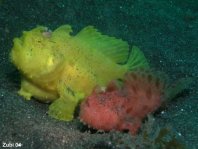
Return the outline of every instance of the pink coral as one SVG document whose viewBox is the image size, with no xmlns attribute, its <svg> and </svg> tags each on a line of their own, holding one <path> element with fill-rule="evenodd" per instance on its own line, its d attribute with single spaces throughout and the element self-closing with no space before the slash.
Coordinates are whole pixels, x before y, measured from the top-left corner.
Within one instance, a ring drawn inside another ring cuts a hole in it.
<svg viewBox="0 0 198 149">
<path fill-rule="evenodd" d="M 105 92 L 99 92 L 96 88 L 92 93 L 81 105 L 80 119 L 85 123 L 94 128 L 100 130 L 108 131 L 111 130 L 118 130 L 120 131 L 125 130 L 129 130 L 132 134 L 136 134 L 141 125 L 142 119 L 150 113 L 155 111 L 161 104 L 163 100 L 164 82 L 157 77 L 155 77 L 152 73 L 143 71 L 137 71 L 126 74 L 124 82 L 123 87 L 119 88 L 114 81 L 109 84 Z"/>
</svg>

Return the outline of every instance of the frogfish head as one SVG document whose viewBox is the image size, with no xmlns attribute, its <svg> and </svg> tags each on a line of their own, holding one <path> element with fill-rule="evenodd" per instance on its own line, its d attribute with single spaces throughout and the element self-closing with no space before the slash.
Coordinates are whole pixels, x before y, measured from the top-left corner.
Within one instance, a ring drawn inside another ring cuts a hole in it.
<svg viewBox="0 0 198 149">
<path fill-rule="evenodd" d="M 50 73 L 52 71 L 60 64 L 61 58 L 60 54 L 57 52 L 55 44 L 56 43 L 51 40 L 51 32 L 47 28 L 42 26 L 39 26 L 29 31 L 24 31 L 21 37 L 17 38 L 14 38 L 14 44 L 12 49 L 11 50 L 10 54 L 10 58 L 12 62 L 20 71 L 28 77 L 32 77 L 39 76 L 41 75 Z"/>
</svg>

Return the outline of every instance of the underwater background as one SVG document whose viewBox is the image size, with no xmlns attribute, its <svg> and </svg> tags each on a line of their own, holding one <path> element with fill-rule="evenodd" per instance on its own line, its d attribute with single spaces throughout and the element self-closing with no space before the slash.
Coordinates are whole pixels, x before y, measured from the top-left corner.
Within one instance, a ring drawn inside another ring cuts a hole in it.
<svg viewBox="0 0 198 149">
<path fill-rule="evenodd" d="M 5 143 L 22 143 L 21 148 L 49 148 L 84 149 L 104 149 L 163 148 L 165 147 L 194 149 L 198 148 L 198 106 L 197 92 L 198 85 L 197 81 L 198 67 L 198 0 L 94 0 L 14 0 L 0 0 L 0 102 L 0 148 Z M 75 33 L 88 25 L 93 25 L 104 34 L 120 38 L 126 41 L 131 45 L 136 45 L 142 50 L 149 61 L 152 68 L 165 72 L 169 77 L 171 83 L 182 77 L 189 77 L 193 78 L 193 83 L 173 101 L 163 108 L 156 112 L 154 116 L 155 120 L 150 119 L 146 120 L 141 132 L 137 136 L 133 137 L 127 132 L 109 132 L 103 133 L 90 129 L 83 125 L 76 119 L 71 122 L 64 122 L 53 119 L 46 114 L 49 104 L 43 104 L 35 100 L 27 101 L 17 94 L 20 83 L 20 76 L 15 67 L 9 61 L 9 53 L 13 45 L 13 38 L 21 35 L 22 30 L 29 30 L 39 25 L 43 25 L 48 27 L 52 30 L 63 24 L 70 24 Z M 163 144 L 168 141 L 167 145 Z"/>
</svg>

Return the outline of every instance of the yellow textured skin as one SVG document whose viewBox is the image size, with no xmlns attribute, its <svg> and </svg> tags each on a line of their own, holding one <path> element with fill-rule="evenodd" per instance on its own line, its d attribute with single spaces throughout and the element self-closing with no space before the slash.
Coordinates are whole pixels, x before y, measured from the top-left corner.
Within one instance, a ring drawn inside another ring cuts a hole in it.
<svg viewBox="0 0 198 149">
<path fill-rule="evenodd" d="M 49 115 L 55 118 L 68 121 L 73 119 L 73 115 L 76 105 L 92 92 L 93 88 L 97 86 L 101 87 L 105 87 L 109 81 L 120 78 L 122 78 L 125 73 L 138 67 L 147 67 L 148 65 L 141 51 L 136 47 L 134 47 L 128 61 L 125 65 L 117 64 L 120 63 L 126 62 L 129 54 L 129 48 L 127 43 L 119 39 L 100 34 L 98 31 L 91 26 L 86 27 L 75 36 L 69 34 L 73 31 L 69 25 L 64 25 L 51 32 L 45 27 L 39 26 L 29 31 L 24 31 L 22 37 L 14 39 L 14 45 L 10 54 L 11 60 L 19 70 L 22 76 L 21 87 L 19 94 L 29 100 L 33 96 L 39 100 L 45 102 L 52 102 L 48 110 Z"/>
</svg>

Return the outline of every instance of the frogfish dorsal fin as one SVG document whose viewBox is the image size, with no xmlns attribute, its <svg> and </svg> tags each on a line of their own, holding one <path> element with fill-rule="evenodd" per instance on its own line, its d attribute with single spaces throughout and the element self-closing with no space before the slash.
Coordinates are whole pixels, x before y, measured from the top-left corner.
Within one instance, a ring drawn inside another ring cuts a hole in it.
<svg viewBox="0 0 198 149">
<path fill-rule="evenodd" d="M 106 35 L 101 34 L 99 31 L 92 26 L 87 26 L 78 33 L 75 37 L 78 43 L 88 47 L 88 49 L 94 49 L 101 52 L 102 53 L 116 63 L 122 63 L 126 62 L 128 57 L 129 51 L 129 47 L 128 43 L 120 39 L 116 39 L 115 37 L 111 37 Z"/>
</svg>

